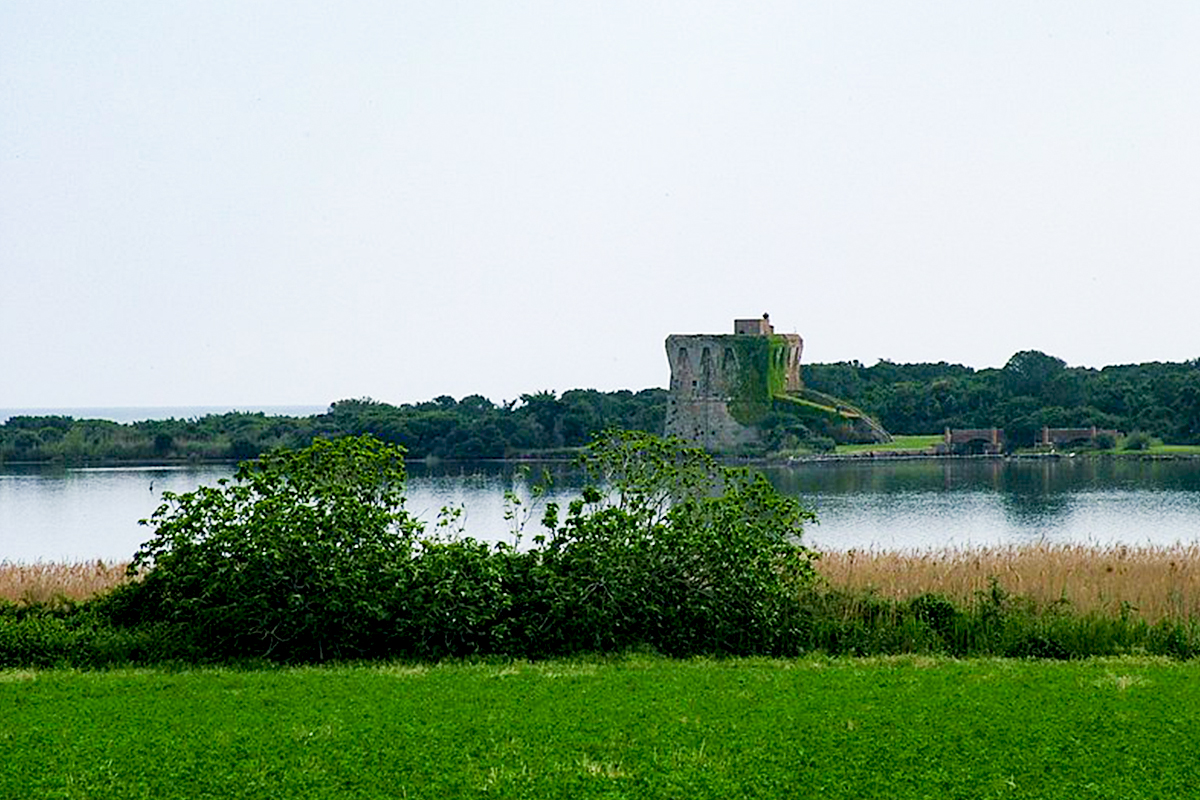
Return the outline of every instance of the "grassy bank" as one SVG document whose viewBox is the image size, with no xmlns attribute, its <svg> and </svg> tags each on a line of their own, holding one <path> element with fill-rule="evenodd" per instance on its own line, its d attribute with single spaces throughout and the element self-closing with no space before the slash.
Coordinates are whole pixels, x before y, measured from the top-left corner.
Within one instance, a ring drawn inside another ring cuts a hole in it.
<svg viewBox="0 0 1200 800">
<path fill-rule="evenodd" d="M 1149 446 L 1145 452 L 1151 455 L 1194 456 L 1200 456 L 1200 445 L 1190 444 L 1164 444 L 1154 443 Z"/>
<path fill-rule="evenodd" d="M 891 442 L 881 443 L 849 444 L 837 446 L 835 453 L 841 455 L 857 455 L 867 453 L 907 453 L 918 454 L 932 451 L 933 447 L 944 440 L 942 435 L 896 435 Z"/>
<path fill-rule="evenodd" d="M 852 456 L 861 456 L 873 453 L 884 455 L 922 455 L 933 454 L 935 446 L 945 441 L 942 434 L 929 435 L 896 435 L 891 442 L 882 443 L 846 444 L 838 445 L 834 451 L 835 455 Z M 1200 445 L 1188 444 L 1165 444 L 1153 440 L 1141 449 L 1127 449 L 1119 447 L 1110 449 L 1084 448 L 1078 450 L 1077 455 L 1136 458 L 1151 456 L 1174 457 L 1200 457 Z M 1060 448 L 1061 453 L 1077 452 L 1068 447 Z M 1018 453 L 1032 453 L 1038 451 L 1023 449 Z"/>
<path fill-rule="evenodd" d="M 7 709 L 0 741 L 0 798 L 249 798 L 636 797 L 640 798 L 839 797 L 1115 798 L 1188 796 L 1200 780 L 1195 732 L 1200 729 L 1200 666 L 1142 658 L 1055 663 L 920 658 L 680 661 L 635 656 L 608 660 L 413 667 L 394 665 L 237 671 L 0 672 L 0 707 Z"/>
</svg>

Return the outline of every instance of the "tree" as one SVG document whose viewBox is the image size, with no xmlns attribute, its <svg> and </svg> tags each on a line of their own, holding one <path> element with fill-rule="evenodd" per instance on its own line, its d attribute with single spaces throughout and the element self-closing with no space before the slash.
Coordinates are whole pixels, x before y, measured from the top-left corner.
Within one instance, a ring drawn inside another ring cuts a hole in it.
<svg viewBox="0 0 1200 800">
<path fill-rule="evenodd" d="M 1179 434 L 1184 441 L 1195 442 L 1200 442 L 1200 369 L 1194 369 L 1187 379 L 1185 384 L 1180 388 L 1176 405 L 1178 421 Z"/>
<path fill-rule="evenodd" d="M 544 446 L 561 446 L 562 442 L 561 438 L 560 421 L 563 409 L 554 391 L 550 390 L 544 390 L 529 394 L 522 394 L 520 398 L 523 404 L 519 409 L 521 413 L 531 415 L 540 427 L 542 431 Z"/>
<path fill-rule="evenodd" d="M 1063 360 L 1035 350 L 1017 352 L 1008 361 L 1002 371 L 1002 382 L 1011 394 L 1040 397 L 1047 385 L 1065 369 L 1066 364 Z"/>
<path fill-rule="evenodd" d="M 860 375 L 864 367 L 857 362 L 840 362 L 829 364 L 805 365 L 804 370 L 804 382 L 808 387 L 857 404 L 861 399 L 861 391 L 864 382 Z"/>
<path fill-rule="evenodd" d="M 369 654 L 388 633 L 395 596 L 410 565 L 413 543 L 422 526 L 403 509 L 404 468 L 402 448 L 363 436 L 317 441 L 297 451 L 278 451 L 241 464 L 234 479 L 184 494 L 164 493 L 164 502 L 145 524 L 155 527 L 155 534 L 136 554 L 129 570 L 144 579 L 129 585 L 126 607 L 137 608 L 147 617 L 178 625 L 190 642 L 207 654 L 225 657 L 264 656 L 308 660 Z"/>
<path fill-rule="evenodd" d="M 469 416 L 482 416 L 493 413 L 497 407 L 488 399 L 478 394 L 474 394 L 465 397 L 459 402 L 457 407 L 460 412 Z"/>
<path fill-rule="evenodd" d="M 161 456 L 166 454 L 174 447 L 174 440 L 170 433 L 163 432 L 155 434 L 154 441 L 154 452 L 156 456 Z"/>
</svg>

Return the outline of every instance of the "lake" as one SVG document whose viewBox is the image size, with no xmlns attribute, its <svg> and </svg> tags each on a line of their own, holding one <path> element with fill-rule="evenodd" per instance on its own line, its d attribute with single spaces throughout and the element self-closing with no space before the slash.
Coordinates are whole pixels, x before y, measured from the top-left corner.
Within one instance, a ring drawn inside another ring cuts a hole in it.
<svg viewBox="0 0 1200 800">
<path fill-rule="evenodd" d="M 835 461 L 766 468 L 763 472 L 785 493 L 803 499 L 817 510 L 820 522 L 806 531 L 805 541 L 820 549 L 916 549 L 1032 543 L 1165 544 L 1200 541 L 1200 460 L 1158 461 L 1063 459 L 1016 460 L 986 459 Z M 0 467 L 0 561 L 127 560 L 152 531 L 136 522 L 153 514 L 164 490 L 184 492 L 233 474 L 231 465 L 208 465 L 187 467 L 90 468 Z M 429 464 L 409 463 L 408 509 L 431 524 L 443 506 L 463 505 L 466 533 L 484 540 L 511 540 L 511 524 L 505 520 L 504 490 L 514 486 L 514 464 Z M 578 495 L 579 476 L 563 465 L 548 465 L 555 483 L 546 498 L 564 502 Z M 542 508 L 534 504 L 525 531 L 526 538 L 536 533 Z M 515 486 L 528 498 L 528 480 L 516 479 Z"/>
</svg>

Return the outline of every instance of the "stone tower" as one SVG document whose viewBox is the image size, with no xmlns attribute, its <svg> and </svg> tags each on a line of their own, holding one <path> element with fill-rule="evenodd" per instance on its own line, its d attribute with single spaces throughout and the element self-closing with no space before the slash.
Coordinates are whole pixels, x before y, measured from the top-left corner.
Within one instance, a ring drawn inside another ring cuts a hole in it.
<svg viewBox="0 0 1200 800">
<path fill-rule="evenodd" d="M 760 437 L 756 426 L 771 410 L 774 396 L 801 391 L 800 361 L 804 342 L 798 334 L 775 334 L 768 315 L 759 318 L 734 320 L 734 334 L 671 335 L 665 340 L 671 375 L 665 432 L 712 451 L 725 451 L 756 443 Z"/>
</svg>

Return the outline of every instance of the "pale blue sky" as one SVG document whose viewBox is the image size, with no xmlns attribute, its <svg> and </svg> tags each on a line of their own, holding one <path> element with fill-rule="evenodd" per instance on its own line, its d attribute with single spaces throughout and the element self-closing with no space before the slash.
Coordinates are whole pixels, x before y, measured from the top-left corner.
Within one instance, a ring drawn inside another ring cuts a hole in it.
<svg viewBox="0 0 1200 800">
<path fill-rule="evenodd" d="M 665 335 L 732 330 L 732 318 L 770 312 L 778 330 L 805 336 L 805 361 L 949 361 L 987 368 L 1032 347 L 1084 366 L 1200 357 L 1200 90 L 1200 5 L 1189 2 L 650 3 L 646 2 L 45 2 L 14 0 L 0 5 L 0 406 L 299 404 L 367 396 L 395 403 L 479 392 L 498 401 L 539 389 L 636 388 L 666 385 Z"/>
</svg>

